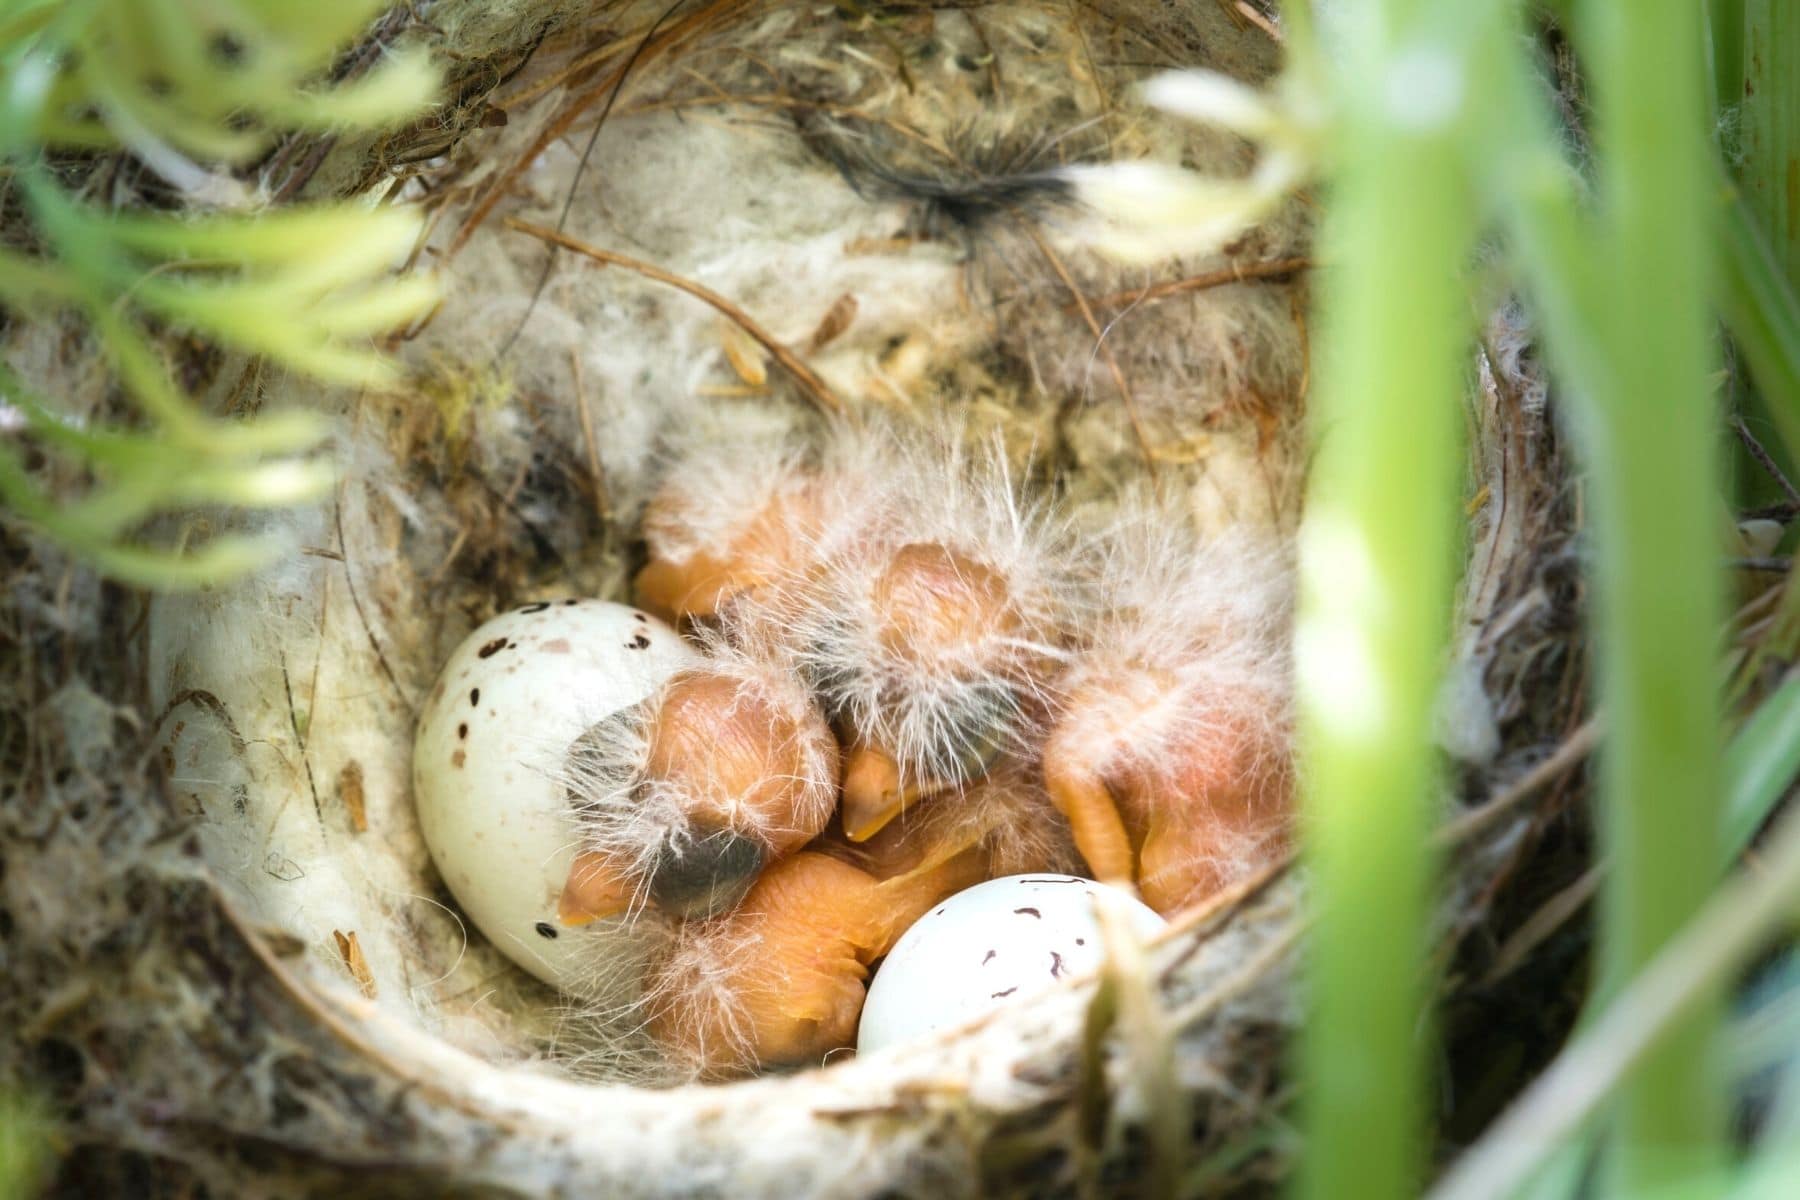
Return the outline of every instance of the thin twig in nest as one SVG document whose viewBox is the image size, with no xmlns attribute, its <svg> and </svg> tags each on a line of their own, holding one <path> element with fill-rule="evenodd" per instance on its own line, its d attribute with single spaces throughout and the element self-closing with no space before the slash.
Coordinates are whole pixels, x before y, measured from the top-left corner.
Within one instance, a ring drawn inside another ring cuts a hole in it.
<svg viewBox="0 0 1800 1200">
<path fill-rule="evenodd" d="M 1170 1022 L 1175 1029 L 1186 1029 L 1216 1014 L 1220 1009 L 1246 992 L 1286 959 L 1298 945 L 1303 931 L 1301 922 L 1295 921 L 1275 935 L 1249 959 L 1206 991 L 1185 1004 L 1171 1015 Z"/>
<path fill-rule="evenodd" d="M 604 469 L 599 455 L 596 435 L 586 392 L 579 353 L 571 347 L 570 362 L 573 388 L 577 412 L 584 440 L 597 517 L 600 523 L 603 537 L 610 537 L 611 521 L 609 496 Z"/>
<path fill-rule="evenodd" d="M 1800 507 L 1800 492 L 1788 478 L 1767 450 L 1751 432 L 1741 417 L 1734 416 L 1732 422 L 1734 430 L 1741 441 L 1752 456 L 1779 487 L 1785 496 L 1789 506 Z"/>
<path fill-rule="evenodd" d="M 377 997 L 377 986 L 355 931 L 345 932 L 333 929 L 333 936 L 341 959 L 362 995 L 369 1000 Z"/>
<path fill-rule="evenodd" d="M 529 165 L 568 131 L 592 103 L 622 85 L 625 75 L 634 64 L 640 61 L 648 62 L 716 20 L 724 19 L 747 4 L 747 0 L 717 0 L 704 8 L 673 24 L 665 31 L 640 42 L 627 62 L 575 96 L 565 108 L 514 161 L 498 172 L 445 250 L 445 259 L 454 258 L 492 213 L 494 208 Z"/>
<path fill-rule="evenodd" d="M 1594 896 L 1604 875 L 1602 864 L 1594 864 L 1571 884 L 1561 889 L 1535 911 L 1496 951 L 1493 962 L 1481 980 L 1481 987 L 1491 987 L 1511 974 L 1528 959 L 1532 952 L 1578 913 Z"/>
<path fill-rule="evenodd" d="M 1157 461 L 1138 413 L 1133 394 L 1122 371 L 1106 340 L 1105 331 L 1097 320 L 1090 304 L 1060 259 L 1046 241 L 1029 222 L 1021 221 L 1021 225 L 1071 294 L 1073 300 L 1095 339 L 1096 348 L 1104 358 L 1117 387 L 1130 424 L 1145 460 L 1147 471 L 1154 485 L 1159 480 Z"/>
<path fill-rule="evenodd" d="M 800 114 L 820 114 L 860 122 L 885 129 L 917 145 L 948 163 L 963 165 L 950 148 L 941 139 L 930 136 L 891 117 L 879 115 L 853 105 L 793 97 L 782 93 L 719 93 L 713 95 L 648 101 L 617 108 L 615 117 L 622 119 L 666 112 L 682 113 L 688 110 L 737 106 L 753 110 L 771 109 Z M 577 122 L 570 131 L 577 132 L 587 127 Z"/>
<path fill-rule="evenodd" d="M 354 574 L 348 555 L 347 541 L 344 534 L 342 514 L 342 492 L 333 507 L 339 554 L 344 570 L 349 595 L 383 675 L 400 701 L 411 712 L 415 707 L 400 683 L 367 616 L 355 583 Z"/>
<path fill-rule="evenodd" d="M 504 222 L 507 227 L 572 251 L 604 266 L 617 266 L 678 289 L 712 306 L 765 348 L 823 411 L 840 416 L 846 411 L 843 403 L 820 377 L 787 347 L 730 300 L 696 282 L 674 274 L 647 262 L 593 246 L 549 228 L 509 216 Z"/>
<path fill-rule="evenodd" d="M 309 750 L 306 730 L 302 728 L 298 711 L 295 705 L 289 672 L 284 654 L 281 660 L 282 677 L 289 718 L 289 723 L 297 744 L 318 823 L 323 826 L 322 806 L 320 801 Z M 313 714 L 309 711 L 307 715 L 309 725 Z"/>
<path fill-rule="evenodd" d="M 1232 11 L 1249 24 L 1256 27 L 1277 44 L 1285 43 L 1280 27 L 1262 10 L 1247 0 L 1235 0 Z"/>
<path fill-rule="evenodd" d="M 1489 828 L 1521 802 L 1581 763 L 1599 743 L 1600 725 L 1598 718 L 1591 718 L 1580 726 L 1548 757 L 1479 807 L 1468 811 L 1442 828 L 1437 836 L 1440 846 L 1453 847 L 1461 844 Z"/>
<path fill-rule="evenodd" d="M 1096 298 L 1093 304 L 1111 308 L 1126 307 L 1189 292 L 1211 289 L 1236 283 L 1283 278 L 1311 268 L 1314 261 L 1307 257 L 1289 257 L 1253 263 L 1236 263 L 1214 271 Z"/>
</svg>

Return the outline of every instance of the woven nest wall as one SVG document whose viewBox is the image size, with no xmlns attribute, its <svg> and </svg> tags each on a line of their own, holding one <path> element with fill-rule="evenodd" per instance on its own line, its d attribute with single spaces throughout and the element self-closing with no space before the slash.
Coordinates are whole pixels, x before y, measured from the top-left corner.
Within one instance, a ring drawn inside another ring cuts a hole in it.
<svg viewBox="0 0 1800 1200">
<path fill-rule="evenodd" d="M 681 9 L 564 2 L 418 5 L 384 23 L 374 39 L 427 38 L 443 52 L 454 100 L 430 122 L 374 145 L 291 142 L 260 169 L 284 196 L 395 188 L 435 214 L 421 258 L 443 273 L 444 306 L 397 346 L 413 379 L 396 395 L 318 395 L 246 363 L 212 364 L 218 404 L 314 404 L 340 416 L 341 487 L 324 510 L 285 517 L 298 552 L 243 586 L 190 596 L 150 597 L 103 582 L 21 534 L 6 533 L 5 861 L 0 896 L 8 1066 L 47 1094 L 65 1120 L 64 1186 L 159 1194 L 347 1194 L 869 1195 L 1266 1190 L 1289 1161 L 1283 1055 L 1299 1016 L 1291 991 L 1303 881 L 1285 860 L 1268 863 L 1188 915 L 1148 953 L 949 1037 L 881 1055 L 729 1084 L 645 1086 L 641 1063 L 593 1053 L 566 1001 L 513 966 L 460 918 L 423 845 L 408 783 L 414 719 L 449 651 L 484 618 L 542 597 L 623 596 L 642 551 L 637 522 L 674 445 L 723 440 L 828 408 L 885 420 L 955 421 L 1071 513 L 1102 513 L 1122 491 L 1154 485 L 1211 532 L 1245 525 L 1284 538 L 1299 520 L 1309 210 L 1304 202 L 1212 256 L 1125 268 L 1093 252 L 1089 216 L 1054 189 L 1007 184 L 1071 164 L 1147 158 L 1241 171 L 1249 148 L 1144 108 L 1131 85 L 1165 67 L 1203 66 L 1260 82 L 1279 62 L 1267 32 L 1213 4 L 856 6 L 723 2 Z M 1461 1032 L 1529 1022 L 1516 1044 L 1555 1037 L 1554 1004 L 1519 1018 L 1516 994 L 1543 996 L 1569 972 L 1579 941 L 1530 915 L 1580 869 L 1582 833 L 1564 814 L 1584 748 L 1574 503 L 1517 314 L 1496 313 L 1472 371 L 1467 585 L 1443 721 L 1448 886 L 1440 956 L 1450 1034 L 1445 1134 L 1471 1131 L 1530 1067 Z M 75 395 L 107 402 L 76 342 L 8 348 L 58 359 Z"/>
</svg>

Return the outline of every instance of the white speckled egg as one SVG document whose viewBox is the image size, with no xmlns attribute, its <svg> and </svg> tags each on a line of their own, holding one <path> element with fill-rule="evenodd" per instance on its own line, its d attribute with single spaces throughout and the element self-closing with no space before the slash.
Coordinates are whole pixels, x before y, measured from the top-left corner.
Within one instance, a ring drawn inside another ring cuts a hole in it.
<svg viewBox="0 0 1800 1200">
<path fill-rule="evenodd" d="M 468 917 L 492 943 L 521 967 L 553 985 L 576 991 L 593 974 L 595 938 L 626 942 L 617 920 L 572 929 L 557 923 L 557 906 L 576 851 L 576 834 L 557 772 L 569 748 L 591 725 L 647 697 L 675 672 L 699 658 L 670 627 L 631 607 L 603 601 L 570 599 L 534 603 L 497 616 L 477 628 L 451 655 L 420 714 L 413 759 L 414 794 L 424 837 L 439 871 Z"/>
<path fill-rule="evenodd" d="M 1041 874 L 1009 876 L 979 884 L 939 904 L 904 933 L 871 982 L 858 1030 L 858 1051 L 864 1053 L 965 1024 L 987 1012 L 1041 991 L 1062 979 L 1092 972 L 1104 961 L 1104 942 L 1095 908 L 1095 892 L 1108 889 L 1122 903 L 1135 936 L 1149 940 L 1167 927 L 1164 918 L 1122 890 L 1075 876 Z"/>
</svg>

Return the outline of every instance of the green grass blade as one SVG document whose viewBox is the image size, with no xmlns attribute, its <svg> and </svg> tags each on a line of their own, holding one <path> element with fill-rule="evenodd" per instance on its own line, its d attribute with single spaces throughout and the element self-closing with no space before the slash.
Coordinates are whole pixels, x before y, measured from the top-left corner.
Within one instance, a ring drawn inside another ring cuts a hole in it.
<svg viewBox="0 0 1800 1200">
<path fill-rule="evenodd" d="M 1727 863 L 1741 854 L 1768 819 L 1800 773 L 1800 675 L 1791 674 L 1761 704 L 1732 741 L 1725 756 L 1727 785 L 1724 818 L 1724 850 Z"/>
<path fill-rule="evenodd" d="M 1459 522 L 1461 404 L 1471 329 L 1462 268 L 1474 235 L 1474 200 L 1463 177 L 1458 140 L 1478 78 L 1475 53 L 1484 5 L 1450 10 L 1388 0 L 1345 7 L 1338 168 L 1322 250 L 1331 266 L 1320 297 L 1319 368 L 1311 415 L 1317 448 L 1301 542 L 1301 604 L 1297 635 L 1301 725 L 1302 832 L 1310 873 L 1309 1014 L 1301 1045 L 1305 1131 L 1298 1195 L 1388 1200 L 1417 1191 L 1423 1165 L 1426 998 L 1426 911 L 1433 865 L 1428 848 L 1438 767 L 1431 739 L 1433 709 L 1449 626 Z M 1396 80 L 1424 64 L 1447 89 L 1423 108 L 1394 103 Z"/>
</svg>

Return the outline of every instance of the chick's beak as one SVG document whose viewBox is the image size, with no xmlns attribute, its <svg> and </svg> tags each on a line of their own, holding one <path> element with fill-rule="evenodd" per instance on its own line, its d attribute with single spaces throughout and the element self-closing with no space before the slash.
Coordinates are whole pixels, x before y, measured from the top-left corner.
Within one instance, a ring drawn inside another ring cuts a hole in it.
<svg viewBox="0 0 1800 1200">
<path fill-rule="evenodd" d="M 558 920 L 565 926 L 576 927 L 626 911 L 630 907 L 634 893 L 633 887 L 613 872 L 604 856 L 585 851 L 577 854 L 558 904 Z"/>
<path fill-rule="evenodd" d="M 902 785 L 898 764 L 893 757 L 872 745 L 858 744 L 852 748 L 846 759 L 842 785 L 842 816 L 845 835 L 852 843 L 862 843 L 871 838 L 915 801 L 934 790 L 914 784 Z"/>
</svg>

